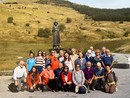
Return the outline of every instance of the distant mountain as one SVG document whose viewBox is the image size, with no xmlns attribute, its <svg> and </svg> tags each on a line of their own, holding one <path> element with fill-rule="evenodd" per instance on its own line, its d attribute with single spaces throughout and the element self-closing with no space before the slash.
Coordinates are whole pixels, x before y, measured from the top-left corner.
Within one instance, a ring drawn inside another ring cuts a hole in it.
<svg viewBox="0 0 130 98">
<path fill-rule="evenodd" d="M 52 4 L 56 5 L 61 6 L 69 7 L 74 9 L 82 14 L 85 14 L 89 16 L 96 21 L 130 21 L 130 8 L 114 9 L 104 9 L 94 8 L 84 5 L 82 5 L 70 2 L 71 1 L 63 0 L 40 0 L 35 3 L 48 4 Z"/>
</svg>

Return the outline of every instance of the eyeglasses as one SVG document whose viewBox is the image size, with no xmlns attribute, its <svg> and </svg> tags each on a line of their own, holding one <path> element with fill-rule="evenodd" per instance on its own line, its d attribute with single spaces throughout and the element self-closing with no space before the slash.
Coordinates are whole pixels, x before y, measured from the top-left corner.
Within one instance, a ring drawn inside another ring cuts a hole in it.
<svg viewBox="0 0 130 98">
<path fill-rule="evenodd" d="M 70 68 L 66 68 L 64 69 L 68 69 Z"/>
</svg>

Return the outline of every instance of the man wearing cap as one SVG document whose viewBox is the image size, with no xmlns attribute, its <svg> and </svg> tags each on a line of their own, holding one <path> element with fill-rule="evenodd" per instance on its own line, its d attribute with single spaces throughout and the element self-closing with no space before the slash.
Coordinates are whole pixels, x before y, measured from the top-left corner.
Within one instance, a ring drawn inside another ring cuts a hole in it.
<svg viewBox="0 0 130 98">
<path fill-rule="evenodd" d="M 51 61 L 52 70 L 54 71 L 54 70 L 58 68 L 60 61 L 58 59 L 59 55 L 57 54 L 54 55 L 54 60 Z"/>
</svg>

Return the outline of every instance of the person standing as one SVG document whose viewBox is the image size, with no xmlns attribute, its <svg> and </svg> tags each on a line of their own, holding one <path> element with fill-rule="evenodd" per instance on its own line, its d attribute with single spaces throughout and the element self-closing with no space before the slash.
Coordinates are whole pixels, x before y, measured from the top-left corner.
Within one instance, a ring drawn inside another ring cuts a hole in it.
<svg viewBox="0 0 130 98">
<path fill-rule="evenodd" d="M 59 58 L 58 58 L 61 63 L 65 62 L 64 61 L 64 51 L 62 50 L 60 50 L 59 55 L 60 55 Z"/>
<path fill-rule="evenodd" d="M 98 48 L 95 52 L 96 55 L 93 59 L 93 66 L 94 68 L 97 67 L 97 64 L 99 61 L 104 68 L 104 64 L 100 55 L 100 50 Z"/>
<path fill-rule="evenodd" d="M 54 56 L 54 60 L 51 60 L 51 64 L 52 68 L 53 71 L 58 68 L 60 61 L 58 59 L 58 54 L 55 54 Z"/>
<path fill-rule="evenodd" d="M 93 46 L 90 46 L 91 54 L 92 57 L 95 57 L 95 52 Z"/>
<path fill-rule="evenodd" d="M 88 50 L 85 57 L 86 61 L 87 62 L 91 62 L 93 65 L 93 58 L 91 54 L 91 50 Z"/>
<path fill-rule="evenodd" d="M 14 69 L 13 78 L 15 82 L 15 85 L 18 86 L 18 91 L 25 89 L 23 88 L 26 82 L 27 75 L 27 71 L 25 67 L 25 62 L 21 60 L 21 62 L 20 60 L 18 66 Z"/>
<path fill-rule="evenodd" d="M 65 56 L 64 65 L 68 66 L 70 72 L 71 71 L 72 72 L 74 70 L 74 66 L 70 57 L 68 53 L 65 53 Z"/>
<path fill-rule="evenodd" d="M 30 72 L 32 68 L 35 64 L 36 63 L 36 59 L 34 57 L 34 53 L 30 52 L 32 53 L 29 54 L 30 58 L 28 58 L 26 64 L 27 62 L 27 66 L 28 72 Z"/>
<path fill-rule="evenodd" d="M 45 66 L 43 66 L 44 59 L 43 58 L 43 52 L 40 50 L 39 50 L 36 57 L 35 56 L 36 62 L 34 66 L 36 67 L 36 68 L 39 74 L 43 71 L 44 68 L 45 70 Z"/>
<path fill-rule="evenodd" d="M 72 60 L 73 67 L 75 70 L 75 61 L 78 57 L 77 53 L 76 55 L 76 51 L 73 47 L 71 51 L 72 51 L 72 54 L 70 56 L 71 60 Z"/>
<path fill-rule="evenodd" d="M 108 49 L 106 49 L 106 55 L 103 57 L 102 58 L 103 64 L 104 62 L 104 67 L 109 66 L 111 69 L 113 65 L 113 60 L 114 62 L 113 57 L 110 53 L 110 50 Z"/>
<path fill-rule="evenodd" d="M 79 52 L 79 56 L 77 60 L 76 58 L 75 65 L 81 64 L 80 65 L 82 71 L 85 67 L 86 61 L 87 60 L 83 57 L 83 53 L 81 52 Z"/>
</svg>

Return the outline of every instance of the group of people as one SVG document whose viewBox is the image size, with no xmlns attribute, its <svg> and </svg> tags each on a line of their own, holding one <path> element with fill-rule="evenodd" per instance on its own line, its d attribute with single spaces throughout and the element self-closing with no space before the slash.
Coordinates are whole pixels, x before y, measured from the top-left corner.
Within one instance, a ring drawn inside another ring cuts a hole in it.
<svg viewBox="0 0 130 98">
<path fill-rule="evenodd" d="M 76 50 L 73 48 L 67 51 L 68 50 L 61 50 L 58 52 L 54 51 L 56 50 L 51 50 L 50 54 L 45 52 L 43 52 L 40 50 L 38 51 L 37 56 L 34 56 L 34 54 L 32 51 L 29 53 L 29 57 L 26 62 L 21 60 L 19 62 L 18 66 L 14 69 L 13 78 L 17 87 L 19 91 L 26 87 L 27 86 L 28 91 L 33 92 L 37 90 L 44 92 L 44 90 L 50 90 L 54 92 L 60 91 L 80 93 L 85 93 L 86 91 L 90 94 L 90 90 L 99 90 L 104 91 L 107 93 L 113 93 L 117 91 L 117 78 L 114 72 L 114 71 L 111 70 L 113 65 L 113 58 L 111 54 L 110 55 L 110 50 L 105 47 L 102 47 L 102 50 L 96 49 L 94 52 L 94 48 L 91 46 L 86 53 L 87 54 L 83 54 L 82 50 L 78 50 L 77 54 L 76 55 Z"/>
</svg>

